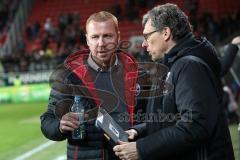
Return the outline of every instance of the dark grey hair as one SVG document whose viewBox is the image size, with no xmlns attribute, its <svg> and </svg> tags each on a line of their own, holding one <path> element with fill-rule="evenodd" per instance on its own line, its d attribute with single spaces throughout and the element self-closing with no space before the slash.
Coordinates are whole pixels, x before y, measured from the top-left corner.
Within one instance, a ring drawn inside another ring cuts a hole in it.
<svg viewBox="0 0 240 160">
<path fill-rule="evenodd" d="M 143 18 L 142 22 L 143 28 L 148 20 L 149 19 L 151 19 L 151 25 L 157 29 L 162 30 L 166 27 L 169 27 L 171 30 L 173 36 L 173 40 L 177 42 L 180 39 L 189 33 L 192 33 L 192 27 L 190 23 L 189 22 L 188 18 L 185 14 L 177 5 L 169 3 L 167 3 L 163 5 L 159 5 L 155 7 L 151 10 L 147 12 L 148 13 L 143 16 Z"/>
</svg>

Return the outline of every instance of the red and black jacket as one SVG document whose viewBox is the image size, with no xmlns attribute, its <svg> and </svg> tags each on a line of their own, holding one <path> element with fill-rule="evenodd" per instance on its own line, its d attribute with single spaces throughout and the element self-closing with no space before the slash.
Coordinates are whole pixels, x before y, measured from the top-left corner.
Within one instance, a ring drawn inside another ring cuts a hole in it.
<svg viewBox="0 0 240 160">
<path fill-rule="evenodd" d="M 132 127 L 133 123 L 134 103 L 135 101 L 134 96 L 135 98 L 136 85 L 138 74 L 138 66 L 134 58 L 128 54 L 122 51 L 117 53 L 117 55 L 119 59 L 123 64 L 124 88 L 125 98 L 127 105 L 129 115 L 130 119 L 130 124 Z M 84 86 L 86 86 L 93 98 L 97 107 L 101 106 L 100 105 L 100 101 L 93 82 L 87 68 L 85 64 L 86 61 L 89 56 L 89 50 L 84 50 L 86 51 L 80 51 L 73 54 L 68 57 L 65 62 L 66 67 L 72 71 L 82 82 Z"/>
<path fill-rule="evenodd" d="M 88 136 L 86 140 L 80 142 L 72 141 L 70 133 L 65 135 L 61 134 L 58 128 L 60 119 L 59 121 L 58 111 L 62 112 L 66 112 L 69 105 L 62 107 L 60 101 L 63 104 L 71 104 L 67 102 L 69 102 L 73 99 L 73 95 L 78 92 L 76 89 L 78 84 L 82 84 L 85 90 L 92 96 L 94 103 L 95 107 L 100 107 L 100 100 L 97 91 L 89 73 L 86 64 L 87 59 L 89 56 L 89 50 L 84 50 L 86 51 L 81 51 L 71 54 L 66 60 L 63 67 L 62 65 L 55 73 L 53 73 L 50 79 L 52 89 L 49 100 L 48 110 L 41 117 L 41 128 L 44 135 L 49 139 L 58 141 L 68 139 L 68 147 L 67 151 L 68 159 L 102 159 L 107 156 L 105 156 L 103 140 L 104 138 L 102 132 L 97 129 L 94 125 L 94 122 L 88 122 L 87 128 Z M 134 125 L 133 124 L 133 118 L 135 102 L 135 96 L 136 86 L 138 74 L 138 66 L 133 57 L 124 52 L 120 51 L 117 55 L 123 66 L 124 91 L 127 108 L 130 119 L 130 126 Z M 66 103 L 62 102 L 66 99 Z M 110 156 L 112 160 L 113 157 Z M 86 93 L 86 91 L 82 92 Z"/>
</svg>

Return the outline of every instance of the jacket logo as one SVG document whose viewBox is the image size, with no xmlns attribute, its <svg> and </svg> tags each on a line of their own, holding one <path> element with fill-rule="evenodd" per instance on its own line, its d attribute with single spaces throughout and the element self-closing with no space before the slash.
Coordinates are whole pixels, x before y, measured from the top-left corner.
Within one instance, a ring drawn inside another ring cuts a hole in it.
<svg viewBox="0 0 240 160">
<path fill-rule="evenodd" d="M 137 83 L 136 82 L 136 87 L 135 96 L 138 96 L 140 94 L 141 88 L 139 84 Z"/>
</svg>

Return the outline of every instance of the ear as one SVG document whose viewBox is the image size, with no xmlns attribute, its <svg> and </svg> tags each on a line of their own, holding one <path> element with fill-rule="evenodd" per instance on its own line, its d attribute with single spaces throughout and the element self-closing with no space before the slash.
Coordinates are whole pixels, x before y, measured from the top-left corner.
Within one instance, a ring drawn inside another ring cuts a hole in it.
<svg viewBox="0 0 240 160">
<path fill-rule="evenodd" d="M 164 38 L 165 42 L 166 41 L 170 39 L 172 35 L 171 30 L 169 27 L 165 27 L 163 31 L 164 36 L 163 34 Z"/>
<path fill-rule="evenodd" d="M 88 34 L 85 34 L 87 45 L 89 46 Z"/>
<path fill-rule="evenodd" d="M 120 31 L 118 31 L 118 45 L 120 42 Z"/>
</svg>

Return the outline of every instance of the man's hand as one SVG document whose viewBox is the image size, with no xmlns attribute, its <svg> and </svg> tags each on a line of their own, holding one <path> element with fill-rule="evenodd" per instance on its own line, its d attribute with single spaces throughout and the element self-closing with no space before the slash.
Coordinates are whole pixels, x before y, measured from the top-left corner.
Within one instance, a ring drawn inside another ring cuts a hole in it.
<svg viewBox="0 0 240 160">
<path fill-rule="evenodd" d="M 61 133 L 65 133 L 71 131 L 72 131 L 77 128 L 78 128 L 80 124 L 78 118 L 77 114 L 72 112 L 69 112 L 65 114 L 60 121 L 59 129 Z"/>
<path fill-rule="evenodd" d="M 117 156 L 122 160 L 137 160 L 139 159 L 139 155 L 137 151 L 136 144 L 136 142 L 125 142 L 119 141 L 119 145 L 117 145 L 113 148 L 113 152 L 114 151 L 116 156 Z"/>
<path fill-rule="evenodd" d="M 237 37 L 234 37 L 231 43 L 236 45 L 240 45 L 240 36 L 235 36 Z"/>
<path fill-rule="evenodd" d="M 135 129 L 131 129 L 126 131 L 125 131 L 128 135 L 128 139 L 130 140 L 134 140 L 138 135 L 137 131 Z"/>
</svg>

